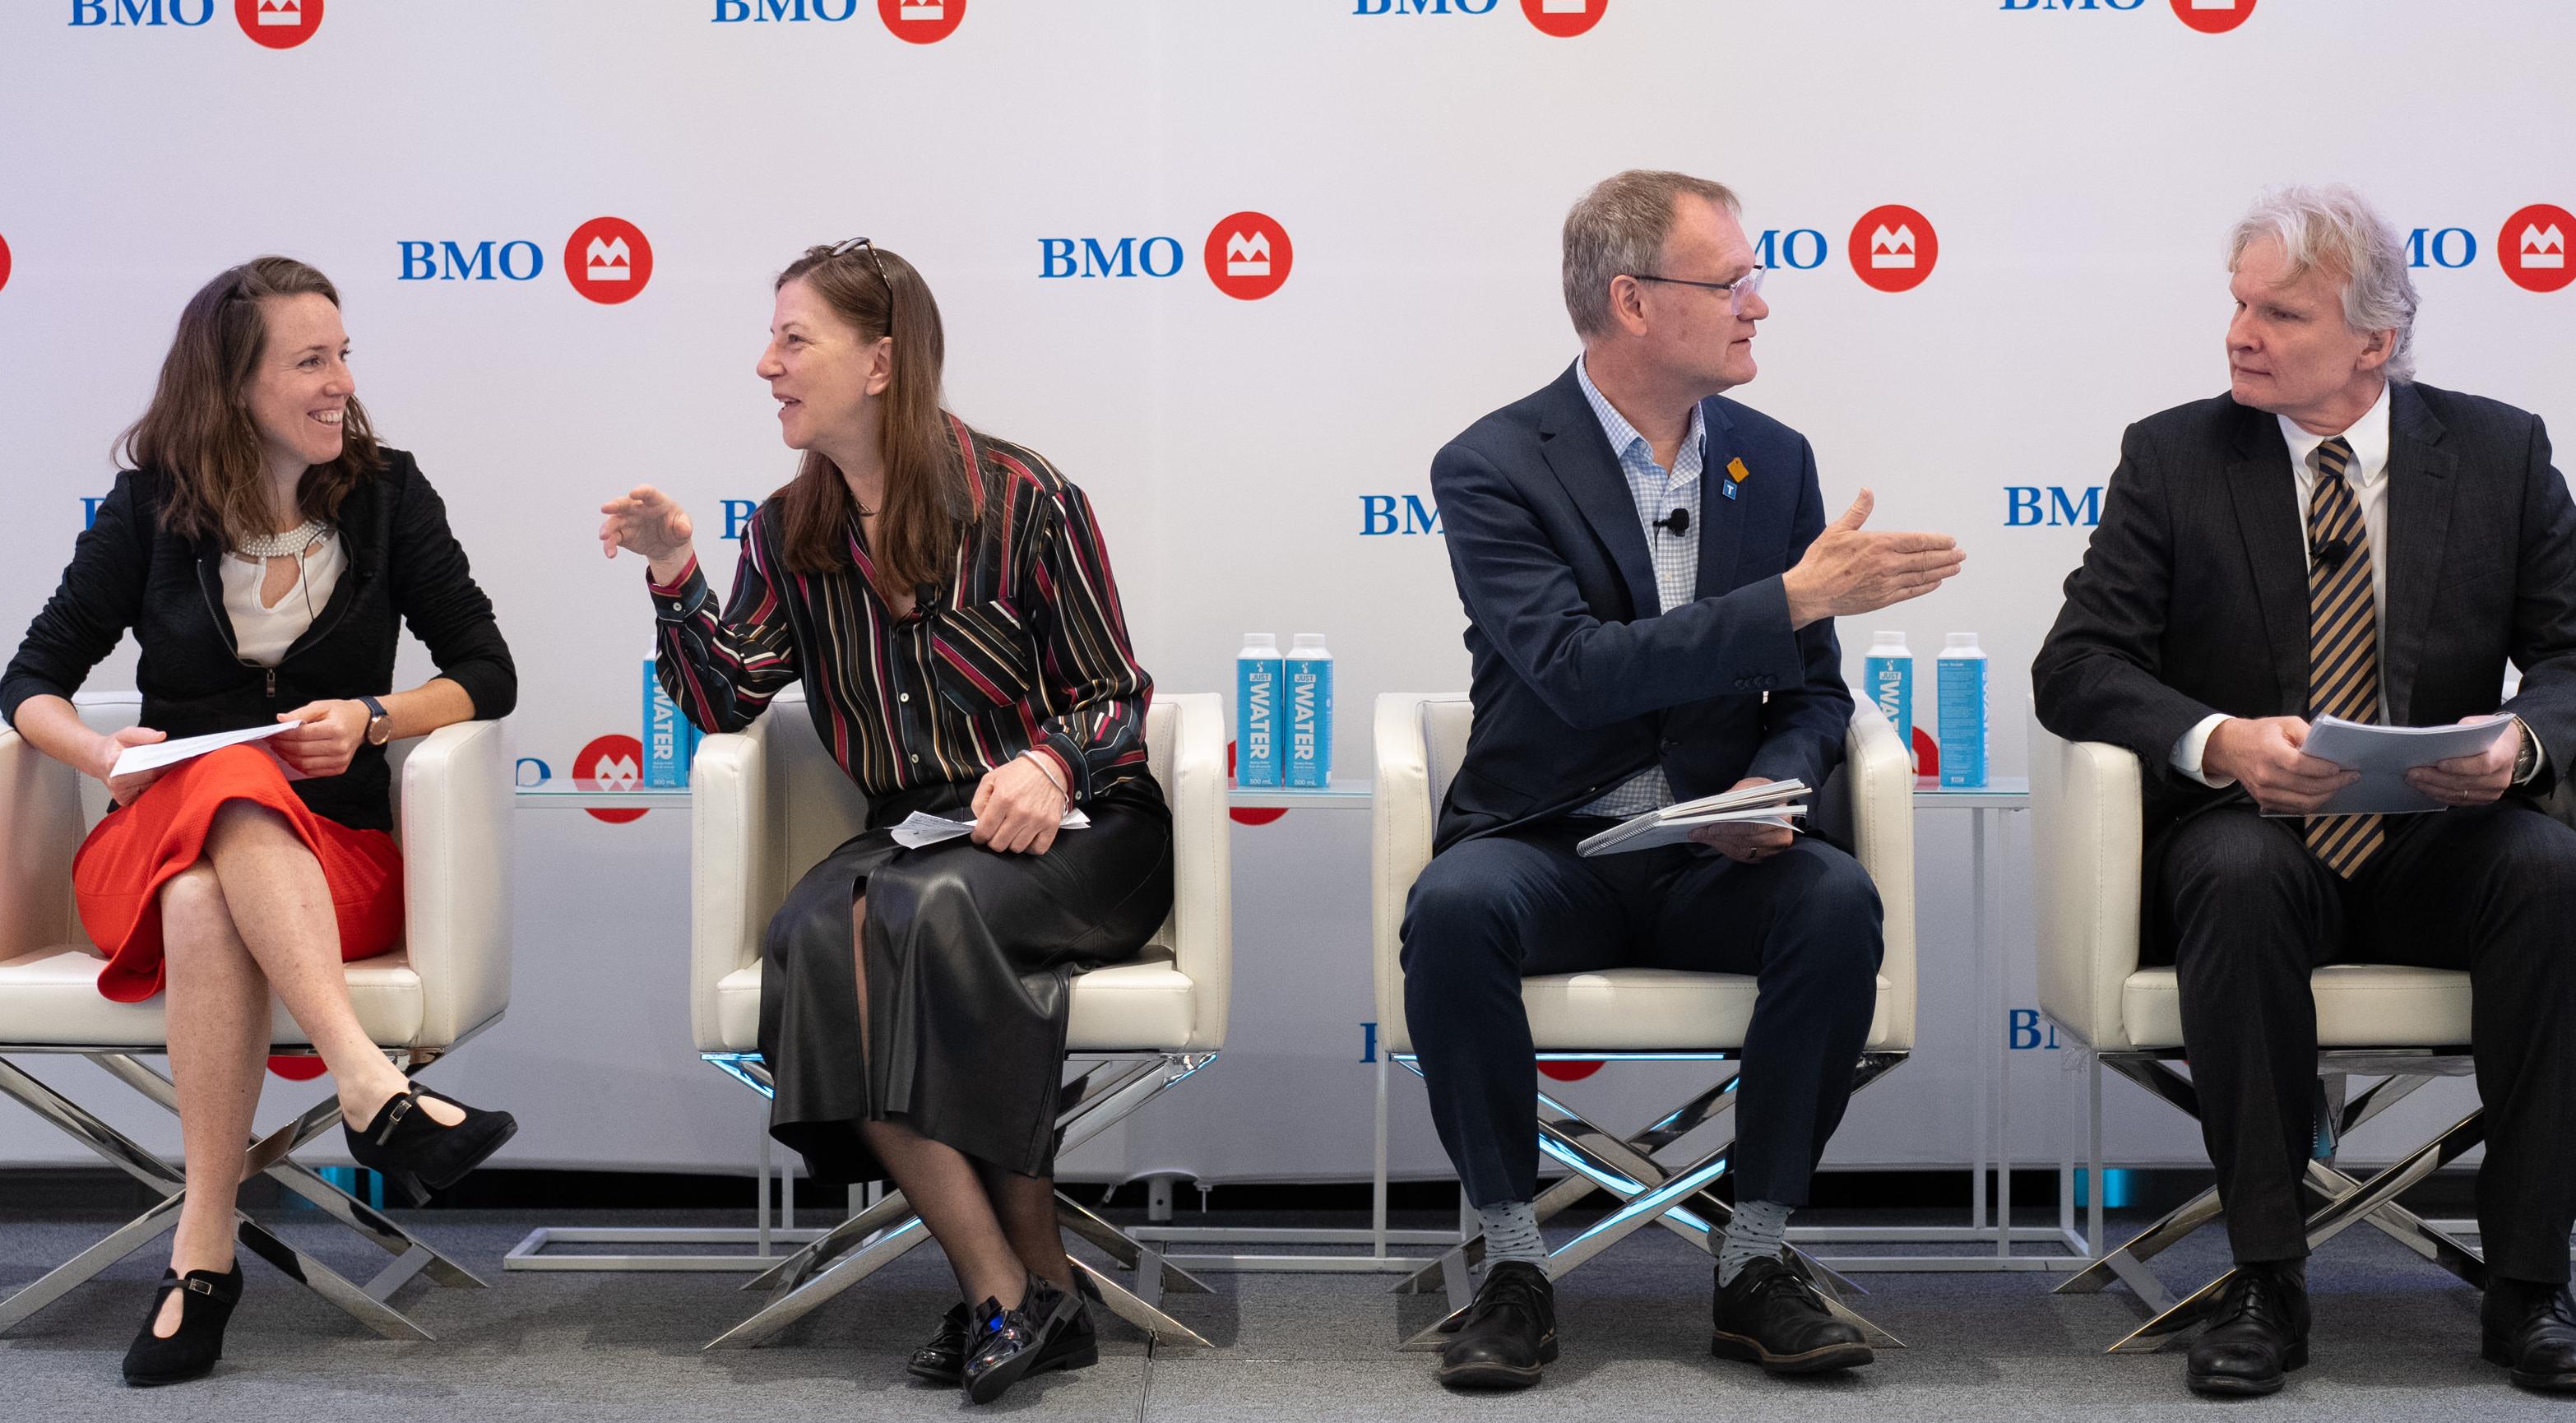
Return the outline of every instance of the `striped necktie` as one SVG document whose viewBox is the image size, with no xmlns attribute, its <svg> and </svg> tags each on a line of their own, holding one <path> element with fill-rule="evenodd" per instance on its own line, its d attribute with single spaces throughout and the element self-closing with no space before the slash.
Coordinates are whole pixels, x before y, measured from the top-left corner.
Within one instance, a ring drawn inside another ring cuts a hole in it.
<svg viewBox="0 0 2576 1423">
<path fill-rule="evenodd" d="M 2354 453 L 2346 439 L 2327 439 L 2317 452 L 2317 472 L 2309 507 L 2307 538 L 2310 555 L 2310 642 L 2309 715 L 2311 720 L 2329 715 L 2356 722 L 2377 722 L 2380 693 L 2375 610 L 2367 529 L 2346 478 Z M 2311 851 L 2340 876 L 2349 878 L 2384 842 L 2383 817 L 2374 815 L 2309 817 L 2304 836 Z"/>
</svg>

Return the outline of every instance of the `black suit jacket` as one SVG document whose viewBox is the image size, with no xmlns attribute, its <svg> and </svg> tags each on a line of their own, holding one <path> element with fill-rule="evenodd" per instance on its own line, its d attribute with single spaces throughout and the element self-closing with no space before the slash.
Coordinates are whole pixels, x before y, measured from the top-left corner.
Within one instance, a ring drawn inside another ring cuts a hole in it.
<svg viewBox="0 0 2576 1423">
<path fill-rule="evenodd" d="M 2242 791 L 2205 788 L 2170 766 L 2174 744 L 2205 716 L 2308 716 L 2308 579 L 2301 532 L 2305 515 L 2277 418 L 2222 397 L 2167 410 L 2130 427 L 2084 562 L 2065 582 L 2065 605 L 2033 667 L 2036 715 L 2057 736 L 2123 745 L 2143 762 L 2148 834 Z M 2538 417 L 2487 399 L 2402 383 L 2391 391 L 2382 687 L 2395 725 L 2436 725 L 2498 710 L 2507 660 L 2523 670 L 2519 695 L 2501 707 L 2523 718 L 2546 753 L 2540 795 L 2576 754 L 2576 513 Z"/>
<path fill-rule="evenodd" d="M 1805 438 L 1771 418 L 1722 397 L 1704 402 L 1705 457 L 1696 600 L 1674 610 L 1661 607 L 1639 512 L 1605 434 L 1571 368 L 1551 385 L 1482 419 L 1439 451 L 1431 475 L 1456 580 L 1469 620 L 1474 718 L 1469 745 L 1444 802 L 1435 848 L 1581 807 L 1649 766 L 1661 765 L 1677 798 L 1714 794 L 1753 774 L 1821 787 L 1839 760 L 1852 708 L 1830 619 L 1792 631 L 1781 577 L 1826 525 L 1812 452 Z M 1732 500 L 1720 491 L 1736 458 L 1750 470 Z"/>
<path fill-rule="evenodd" d="M 348 563 L 312 627 L 292 644 L 271 674 L 239 660 L 220 580 L 221 539 L 184 539 L 161 525 L 168 480 L 156 470 L 123 471 L 77 544 L 59 588 L 35 618 L 0 682 L 0 715 L 12 720 L 27 698 L 46 693 L 68 698 L 131 629 L 140 649 L 135 681 L 142 696 L 141 724 L 177 738 L 259 726 L 311 701 L 392 691 L 399 627 L 406 622 L 431 652 L 441 675 L 466 689 L 478 718 L 503 718 L 514 707 L 518 681 L 508 648 L 446 520 L 443 503 L 406 452 L 385 448 L 383 467 L 354 485 L 337 514 Z M 383 747 L 361 745 L 345 773 L 289 783 L 312 811 L 356 828 L 391 830 L 388 765 Z"/>
</svg>

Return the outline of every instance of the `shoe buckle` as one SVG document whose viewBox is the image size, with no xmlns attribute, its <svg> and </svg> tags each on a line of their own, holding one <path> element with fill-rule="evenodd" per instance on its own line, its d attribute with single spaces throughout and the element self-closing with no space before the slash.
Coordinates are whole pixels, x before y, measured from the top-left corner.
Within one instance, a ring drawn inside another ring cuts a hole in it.
<svg viewBox="0 0 2576 1423">
<path fill-rule="evenodd" d="M 392 1101 L 385 1126 L 376 1134 L 375 1143 L 380 1146 L 388 1144 L 391 1136 L 408 1114 L 417 1101 L 417 1088 L 408 1090 Z"/>
<path fill-rule="evenodd" d="M 215 1293 L 212 1282 L 201 1279 L 191 1277 L 183 1279 L 181 1283 L 183 1288 L 188 1291 L 210 1296 Z"/>
</svg>

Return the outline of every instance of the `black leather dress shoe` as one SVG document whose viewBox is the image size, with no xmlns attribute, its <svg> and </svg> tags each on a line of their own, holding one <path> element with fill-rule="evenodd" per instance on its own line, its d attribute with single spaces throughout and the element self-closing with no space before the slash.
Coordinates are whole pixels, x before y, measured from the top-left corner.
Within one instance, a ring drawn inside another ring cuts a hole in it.
<svg viewBox="0 0 2576 1423">
<path fill-rule="evenodd" d="M 967 1341 L 971 1312 L 968 1306 L 961 1302 L 947 1311 L 936 1334 L 913 1352 L 907 1363 L 907 1373 L 926 1382 L 954 1387 L 962 1385 L 964 1364 L 968 1351 Z"/>
<path fill-rule="evenodd" d="M 2489 1362 L 2509 1367 L 2511 1383 L 2527 1389 L 2550 1392 L 2576 1392 L 2576 1304 L 2567 1285 L 2522 1281 L 2491 1275 L 2482 1308 L 2482 1357 Z"/>
<path fill-rule="evenodd" d="M 1060 1337 L 1084 1311 L 1081 1295 L 1062 1291 L 1032 1273 L 1026 1277 L 1023 1302 L 1016 1308 L 1005 1309 L 989 1297 L 975 1308 L 967 1333 L 971 1347 L 962 1366 L 962 1383 L 969 1402 L 980 1404 L 996 1400 L 1016 1382 L 1039 1369 L 1053 1351 L 1059 1359 L 1045 1367 L 1077 1367 L 1062 1361 Z M 1096 1343 L 1084 1363 L 1096 1362 Z"/>
<path fill-rule="evenodd" d="M 1552 1283 L 1542 1268 L 1527 1262 L 1509 1259 L 1489 1266 L 1467 1315 L 1452 1340 L 1443 1347 L 1437 1378 L 1442 1385 L 1458 1389 L 1521 1389 L 1537 1384 L 1544 1365 L 1558 1358 Z"/>
<path fill-rule="evenodd" d="M 1076 1270 L 1077 1302 L 1073 1316 L 1044 1343 L 1025 1373 L 1086 1368 L 1098 1363 L 1097 1331 L 1086 1306 L 1102 1299 L 1091 1277 Z M 958 1388 L 963 1382 L 971 1319 L 971 1309 L 961 1302 L 946 1312 L 938 1332 L 910 1356 L 906 1372 L 927 1382 Z"/>
<path fill-rule="evenodd" d="M 2240 1265 L 2226 1287 L 2210 1324 L 2192 1344 L 2187 1355 L 2186 1383 L 2194 1392 L 2218 1396 L 2248 1396 L 2273 1394 L 2283 1388 L 2286 1372 L 2306 1365 L 2311 1315 L 2303 1268 L 2276 1264 Z"/>
<path fill-rule="evenodd" d="M 1858 1328 L 1833 1315 L 1813 1285 L 1781 1259 L 1756 1259 L 1740 1269 L 1733 1281 L 1717 1288 L 1713 1303 L 1711 1353 L 1717 1357 L 1751 1362 L 1774 1374 L 1802 1374 L 1866 1366 L 1876 1357 Z"/>
</svg>

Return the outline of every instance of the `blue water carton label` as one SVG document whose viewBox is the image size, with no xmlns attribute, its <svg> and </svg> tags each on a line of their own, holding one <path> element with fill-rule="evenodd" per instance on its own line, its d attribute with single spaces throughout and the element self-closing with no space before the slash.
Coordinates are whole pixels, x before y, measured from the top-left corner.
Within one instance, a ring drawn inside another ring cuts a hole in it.
<svg viewBox="0 0 2576 1423">
<path fill-rule="evenodd" d="M 656 660 L 648 658 L 643 661 L 643 729 L 641 739 L 644 751 L 643 784 L 647 789 L 681 789 L 689 785 L 689 770 L 700 735 L 665 692 L 656 673 Z"/>
<path fill-rule="evenodd" d="M 1320 789 L 1328 786 L 1332 754 L 1333 663 L 1328 659 L 1305 661 L 1291 659 L 1285 665 L 1289 718 L 1288 749 L 1286 783 L 1291 788 Z"/>
<path fill-rule="evenodd" d="M 1237 784 L 1244 787 L 1276 788 L 1283 784 L 1280 736 L 1280 700 L 1283 663 L 1278 659 L 1238 658 L 1237 714 L 1238 720 L 1236 767 Z"/>
<path fill-rule="evenodd" d="M 1938 687 L 1940 784 L 1946 787 L 1981 787 L 1987 784 L 1987 660 L 1982 658 L 1942 659 L 1937 664 Z"/>
<path fill-rule="evenodd" d="M 1908 657 L 1872 657 L 1865 660 L 1864 685 L 1866 695 L 1895 729 L 1901 745 L 1905 747 L 1910 761 L 1913 753 L 1913 658 Z"/>
</svg>

